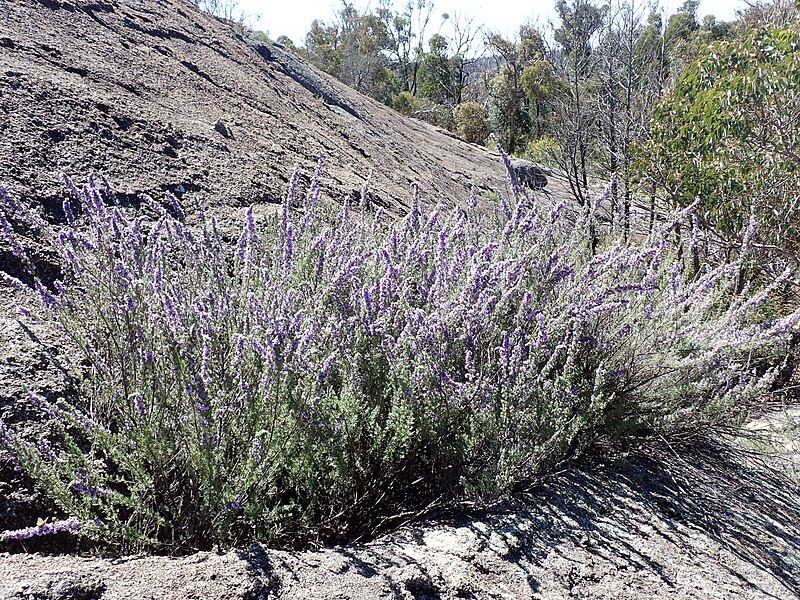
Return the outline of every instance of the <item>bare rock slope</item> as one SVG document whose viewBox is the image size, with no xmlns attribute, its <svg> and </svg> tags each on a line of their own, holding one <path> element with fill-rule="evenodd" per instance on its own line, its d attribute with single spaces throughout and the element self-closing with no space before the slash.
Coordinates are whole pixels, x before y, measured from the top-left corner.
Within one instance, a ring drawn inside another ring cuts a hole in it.
<svg viewBox="0 0 800 600">
<path fill-rule="evenodd" d="M 184 0 L 5 0 L 0 3 L 0 179 L 21 197 L 52 201 L 60 198 L 59 172 L 83 178 L 90 170 L 108 175 L 121 194 L 135 197 L 144 192 L 158 198 L 165 190 L 204 196 L 210 202 L 234 205 L 278 201 L 296 162 L 311 169 L 321 154 L 329 161 L 324 185 L 334 197 L 357 197 L 372 172 L 370 188 L 376 200 L 402 212 L 412 182 L 419 182 L 425 196 L 433 201 L 464 201 L 471 187 L 496 188 L 504 183 L 499 157 L 426 124 L 406 118 L 343 85 L 276 45 L 255 42 L 242 31 L 201 12 Z"/>
</svg>

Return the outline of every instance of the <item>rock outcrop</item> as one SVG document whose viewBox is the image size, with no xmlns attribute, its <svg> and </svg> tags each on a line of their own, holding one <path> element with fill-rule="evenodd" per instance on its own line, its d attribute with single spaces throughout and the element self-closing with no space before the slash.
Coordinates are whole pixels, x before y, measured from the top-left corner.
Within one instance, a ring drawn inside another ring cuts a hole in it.
<svg viewBox="0 0 800 600">
<path fill-rule="evenodd" d="M 38 199 L 57 210 L 61 189 L 58 178 L 60 171 L 82 179 L 91 171 L 106 174 L 124 198 L 135 199 L 141 192 L 157 197 L 168 191 L 230 206 L 278 202 L 296 162 L 311 171 L 321 154 L 327 158 L 327 171 L 322 186 L 334 197 L 357 196 L 368 179 L 373 201 L 399 213 L 407 207 L 410 183 L 419 182 L 424 198 L 435 203 L 465 201 L 471 188 L 496 189 L 503 186 L 505 175 L 498 155 L 444 134 L 430 125 L 407 118 L 337 82 L 277 44 L 256 42 L 244 31 L 197 10 L 185 0 L 3 0 L 0 9 L 0 180 L 23 198 Z"/>
</svg>

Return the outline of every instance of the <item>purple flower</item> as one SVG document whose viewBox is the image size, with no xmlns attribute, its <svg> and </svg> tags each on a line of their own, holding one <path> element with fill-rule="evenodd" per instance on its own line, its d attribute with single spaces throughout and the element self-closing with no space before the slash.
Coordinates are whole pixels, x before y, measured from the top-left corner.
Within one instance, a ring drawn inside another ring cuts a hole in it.
<svg viewBox="0 0 800 600">
<path fill-rule="evenodd" d="M 4 421 L 0 419 L 0 445 L 6 448 L 11 448 L 13 445 L 13 438 L 10 430 L 7 426 Z"/>
<path fill-rule="evenodd" d="M 3 271 L 0 271 L 0 281 L 7 285 L 13 289 L 25 290 L 24 284 L 16 278 L 8 274 Z"/>
<path fill-rule="evenodd" d="M 175 307 L 174 301 L 169 294 L 163 296 L 163 303 L 169 324 L 172 331 L 177 331 L 180 325 L 180 319 Z"/>
<path fill-rule="evenodd" d="M 281 221 L 284 232 L 285 228 L 288 223 L 288 216 L 290 208 L 296 205 L 296 200 L 300 174 L 300 165 L 296 164 L 291 175 L 287 192 L 282 208 L 282 217 Z"/>
<path fill-rule="evenodd" d="M 60 179 L 61 183 L 70 195 L 75 198 L 79 198 L 81 194 L 77 187 L 74 183 L 70 177 L 63 173 L 60 173 Z"/>
<path fill-rule="evenodd" d="M 72 407 L 70 413 L 73 419 L 79 423 L 85 430 L 90 431 L 94 430 L 99 431 L 107 431 L 106 429 L 76 408 Z"/>
<path fill-rule="evenodd" d="M 320 384 L 325 382 L 329 375 L 336 357 L 336 353 L 330 353 L 323 362 L 318 376 L 318 381 Z"/>
<path fill-rule="evenodd" d="M 201 378 L 206 386 L 210 385 L 211 379 L 211 348 L 207 340 L 205 340 L 202 350 L 201 363 Z"/>
<path fill-rule="evenodd" d="M 418 232 L 420 227 L 420 218 L 421 214 L 420 205 L 420 185 L 416 182 L 411 183 L 412 193 L 412 209 L 407 216 L 407 222 L 412 232 Z"/>
<path fill-rule="evenodd" d="M 288 275 L 291 271 L 293 258 L 295 250 L 294 230 L 291 224 L 288 224 L 285 230 L 283 253 L 283 263 L 284 273 Z"/>
<path fill-rule="evenodd" d="M 53 419 L 60 420 L 61 418 L 61 414 L 54 404 L 49 401 L 42 395 L 34 393 L 29 393 L 28 398 L 29 402 L 35 407 L 45 412 Z"/>
<path fill-rule="evenodd" d="M 85 482 L 80 480 L 75 480 L 70 485 L 70 489 L 75 492 L 84 495 L 94 498 L 98 497 L 99 491 L 95 488 L 89 487 Z"/>
<path fill-rule="evenodd" d="M 267 358 L 268 354 L 266 349 L 259 341 L 254 339 L 255 340 L 251 340 L 251 346 L 256 353 L 263 358 Z"/>
<path fill-rule="evenodd" d="M 320 194 L 320 180 L 325 168 L 325 158 L 324 154 L 321 154 L 318 160 L 317 165 L 311 179 L 308 194 L 309 205 L 312 207 L 316 204 Z"/>
<path fill-rule="evenodd" d="M 14 232 L 11 227 L 11 224 L 6 217 L 5 213 L 0 209 L 0 231 L 3 235 L 3 239 L 10 243 L 14 241 Z"/>
<path fill-rule="evenodd" d="M 163 273 L 162 269 L 160 265 L 155 267 L 154 276 L 154 290 L 158 292 L 163 289 Z"/>
<path fill-rule="evenodd" d="M 58 521 L 51 523 L 43 523 L 34 527 L 30 527 L 16 530 L 7 531 L 0 533 L 0 539 L 7 541 L 24 540 L 67 532 L 72 533 L 78 533 L 81 528 L 80 520 L 76 517 L 71 517 L 65 520 Z"/>
<path fill-rule="evenodd" d="M 180 203 L 178 199 L 174 194 L 167 192 L 166 197 L 173 211 L 178 217 L 182 221 L 186 219 L 186 214 Z"/>
<path fill-rule="evenodd" d="M 508 331 L 503 331 L 502 338 L 502 343 L 500 347 L 500 358 L 503 368 L 508 371 L 510 363 L 511 354 L 510 349 L 510 337 Z"/>
<path fill-rule="evenodd" d="M 507 174 L 507 179 L 511 190 L 515 197 L 520 197 L 522 194 L 516 170 L 513 165 L 509 156 L 505 152 L 501 152 L 502 160 L 506 168 Z M 510 218 L 510 212 L 506 206 L 503 207 L 506 212 L 506 216 Z M 508 202 L 507 201 L 504 196 L 504 202 Z"/>
<path fill-rule="evenodd" d="M 22 248 L 17 241 L 10 223 L 1 209 L 0 212 L 0 238 L 4 239 L 7 243 L 11 245 L 13 255 L 19 258 L 23 258 L 25 254 Z"/>
<path fill-rule="evenodd" d="M 146 409 L 143 398 L 141 394 L 137 392 L 134 396 L 132 401 L 133 407 L 136 413 L 140 417 L 144 417 L 146 413 Z"/>
<path fill-rule="evenodd" d="M 469 382 L 474 381 L 476 374 L 476 367 L 473 353 L 471 349 L 467 349 L 465 353 L 465 379 Z"/>
</svg>

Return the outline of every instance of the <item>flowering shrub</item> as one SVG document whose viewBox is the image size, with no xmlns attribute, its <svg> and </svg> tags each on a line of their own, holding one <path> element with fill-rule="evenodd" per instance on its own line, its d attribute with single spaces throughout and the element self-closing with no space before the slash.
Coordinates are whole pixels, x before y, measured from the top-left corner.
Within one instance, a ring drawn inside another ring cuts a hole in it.
<svg viewBox="0 0 800 600">
<path fill-rule="evenodd" d="M 71 195 L 64 204 L 67 226 L 51 228 L 6 195 L 8 216 L 50 232 L 64 266 L 64 280 L 49 288 L 36 280 L 43 305 L 82 352 L 73 359 L 82 376 L 78 398 L 53 403 L 34 395 L 30 399 L 52 418 L 60 434 L 48 443 L 33 443 L 5 426 L 0 434 L 19 462 L 70 520 L 68 528 L 121 550 L 179 551 L 263 539 L 282 544 L 351 537 L 393 515 L 441 499 L 493 499 L 598 441 L 636 434 L 683 435 L 732 420 L 736 409 L 769 387 L 800 313 L 766 324 L 751 318 L 770 290 L 743 297 L 732 297 L 739 262 L 685 276 L 667 226 L 642 245 L 628 247 L 612 240 L 595 253 L 589 240 L 594 217 L 568 205 L 529 198 L 517 190 L 489 211 L 470 206 L 421 210 L 417 191 L 412 210 L 399 221 L 369 207 L 334 209 L 320 201 L 316 182 L 301 199 L 296 172 L 280 213 L 257 225 L 252 208 L 236 245 L 225 243 L 214 218 L 200 211 L 188 220 L 176 200 L 166 209 L 152 201 L 135 216 L 112 204 L 114 195 L 91 182 L 79 192 L 67 179 Z"/>
</svg>

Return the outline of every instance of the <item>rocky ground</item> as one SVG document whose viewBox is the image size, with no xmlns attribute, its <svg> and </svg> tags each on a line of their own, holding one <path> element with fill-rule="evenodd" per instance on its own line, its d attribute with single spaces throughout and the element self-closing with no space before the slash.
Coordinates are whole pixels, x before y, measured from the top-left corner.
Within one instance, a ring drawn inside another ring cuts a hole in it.
<svg viewBox="0 0 800 600">
<path fill-rule="evenodd" d="M 433 202 L 465 201 L 473 185 L 483 190 L 502 188 L 505 175 L 498 156 L 420 121 L 408 119 L 314 69 L 276 44 L 255 42 L 247 33 L 197 10 L 188 0 L 3 0 L 0 11 L 0 181 L 23 198 L 40 201 L 57 211 L 62 196 L 58 176 L 61 171 L 82 180 L 90 170 L 108 175 L 122 198 L 134 202 L 142 192 L 159 198 L 165 191 L 228 206 L 279 202 L 295 163 L 311 171 L 322 154 L 329 164 L 322 185 L 335 198 L 347 196 L 357 200 L 368 179 L 373 201 L 401 213 L 408 205 L 410 183 L 419 182 L 424 199 Z"/>
</svg>

